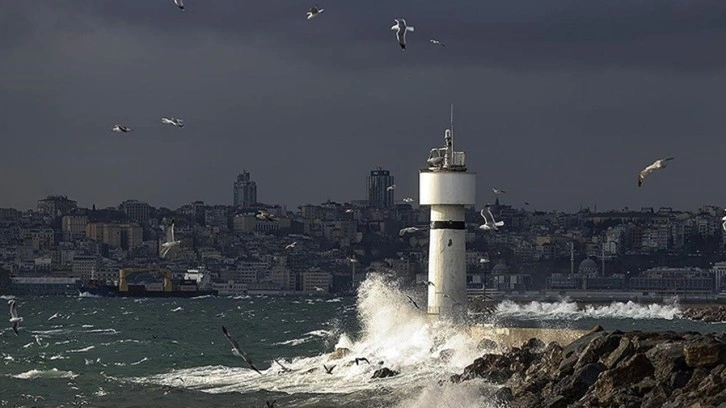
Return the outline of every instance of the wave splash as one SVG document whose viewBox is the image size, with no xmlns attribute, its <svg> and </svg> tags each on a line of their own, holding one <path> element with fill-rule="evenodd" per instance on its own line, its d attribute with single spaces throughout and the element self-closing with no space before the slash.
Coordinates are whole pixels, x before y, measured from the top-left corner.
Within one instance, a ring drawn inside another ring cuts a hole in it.
<svg viewBox="0 0 726 408">
<path fill-rule="evenodd" d="M 589 305 L 580 308 L 577 303 L 565 300 L 555 303 L 534 301 L 526 304 L 519 304 L 506 300 L 496 306 L 496 316 L 501 317 L 514 317 L 522 319 L 552 320 L 567 319 L 571 320 L 590 319 L 658 319 L 673 320 L 682 316 L 682 312 L 677 303 L 671 304 L 641 304 L 630 301 L 626 302 L 614 302 L 609 305 L 597 306 Z"/>
<path fill-rule="evenodd" d="M 467 384 L 466 388 L 452 386 L 443 392 L 436 392 L 438 380 L 447 380 L 451 374 L 460 372 L 483 352 L 477 348 L 481 338 L 472 337 L 466 327 L 449 322 L 429 320 L 425 312 L 417 309 L 408 300 L 406 295 L 423 300 L 424 293 L 405 293 L 398 284 L 381 275 L 370 274 L 358 290 L 357 308 L 361 329 L 358 334 L 340 333 L 333 349 L 314 357 L 300 357 L 279 360 L 288 371 L 273 362 L 262 376 L 244 367 L 207 366 L 180 370 L 154 376 L 129 380 L 135 382 L 172 386 L 178 386 L 182 378 L 184 386 L 208 393 L 238 392 L 248 393 L 264 389 L 289 394 L 327 394 L 334 398 L 333 394 L 345 395 L 346 401 L 358 398 L 362 401 L 376 400 L 385 406 L 391 406 L 391 398 L 376 391 L 382 386 L 396 390 L 396 403 L 392 406 L 425 408 L 434 407 L 487 406 L 481 387 L 491 387 L 485 384 Z M 371 379 L 374 371 L 383 367 L 398 371 L 399 375 L 381 380 Z M 331 359 L 330 351 L 346 348 L 348 353 L 340 359 Z M 330 334 L 324 331 L 313 331 L 306 334 L 305 339 Z M 371 363 L 354 364 L 355 357 L 366 357 Z M 331 374 L 325 374 L 324 366 L 336 365 Z M 422 399 L 422 391 L 427 397 Z"/>
</svg>

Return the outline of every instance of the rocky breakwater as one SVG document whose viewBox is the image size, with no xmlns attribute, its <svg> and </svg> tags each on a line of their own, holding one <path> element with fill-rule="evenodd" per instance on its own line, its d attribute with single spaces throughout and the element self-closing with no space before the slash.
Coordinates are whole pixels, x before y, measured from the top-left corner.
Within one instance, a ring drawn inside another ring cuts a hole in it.
<svg viewBox="0 0 726 408">
<path fill-rule="evenodd" d="M 485 354 L 466 367 L 462 374 L 452 376 L 451 381 L 458 382 L 478 378 L 502 385 L 495 396 L 499 403 L 510 408 L 527 407 L 559 408 L 564 407 L 645 407 L 649 408 L 704 407 L 726 406 L 726 335 L 666 332 L 606 332 L 599 326 L 564 348 L 554 342 L 546 345 L 535 338 L 502 354 Z"/>
<path fill-rule="evenodd" d="M 721 305 L 719 306 L 695 307 L 687 308 L 683 313 L 683 317 L 693 320 L 697 320 L 707 322 L 726 322 L 726 306 Z"/>
</svg>

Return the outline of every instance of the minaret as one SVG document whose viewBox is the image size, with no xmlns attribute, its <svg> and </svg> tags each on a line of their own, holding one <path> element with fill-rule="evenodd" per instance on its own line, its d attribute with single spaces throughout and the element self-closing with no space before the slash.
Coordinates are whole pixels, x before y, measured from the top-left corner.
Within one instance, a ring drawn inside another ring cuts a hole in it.
<svg viewBox="0 0 726 408">
<path fill-rule="evenodd" d="M 452 316 L 465 310 L 467 299 L 466 295 L 465 228 L 465 206 L 476 204 L 476 175 L 466 171 L 464 152 L 454 152 L 453 105 L 451 111 L 451 127 L 445 131 L 445 147 L 431 149 L 428 160 L 429 167 L 420 170 L 420 205 L 430 205 L 430 236 L 428 266 L 428 280 L 435 285 L 428 285 L 428 313 L 430 317 Z"/>
</svg>

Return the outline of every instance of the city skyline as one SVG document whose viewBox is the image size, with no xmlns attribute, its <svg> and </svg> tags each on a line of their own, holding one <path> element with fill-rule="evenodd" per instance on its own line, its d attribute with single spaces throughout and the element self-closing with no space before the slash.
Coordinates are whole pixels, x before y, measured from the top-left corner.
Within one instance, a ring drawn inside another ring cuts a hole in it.
<svg viewBox="0 0 726 408">
<path fill-rule="evenodd" d="M 244 167 L 255 173 L 266 202 L 295 204 L 359 197 L 361 173 L 381 165 L 397 177 L 397 197 L 418 197 L 417 169 L 424 166 L 429 148 L 441 146 L 450 103 L 455 103 L 456 148 L 466 152 L 468 168 L 479 175 L 478 202 L 494 200 L 488 190 L 495 185 L 506 190 L 512 203 L 528 201 L 537 209 L 575 209 L 582 205 L 606 209 L 652 207 L 696 208 L 704 204 L 726 203 L 726 194 L 714 169 L 726 152 L 721 139 L 720 90 L 726 82 L 726 58 L 720 50 L 726 35 L 726 4 L 713 1 L 675 5 L 660 2 L 581 4 L 558 0 L 545 6 L 531 0 L 515 4 L 462 2 L 456 6 L 406 0 L 364 12 L 367 6 L 344 0 L 313 21 L 305 20 L 305 6 L 286 8 L 264 4 L 252 9 L 232 0 L 219 0 L 212 9 L 189 3 L 187 13 L 170 13 L 166 2 L 121 4 L 103 0 L 87 4 L 63 1 L 7 4 L 3 18 L 0 43 L 5 56 L 1 69 L 4 147 L 0 153 L 0 207 L 33 208 L 38 197 L 65 193 L 85 205 L 110 206 L 130 197 L 172 208 L 198 199 L 219 204 L 229 202 L 229 178 Z M 676 156 L 669 168 L 653 176 L 638 190 L 637 172 L 656 158 Z M 416 27 L 403 53 L 388 27 L 400 16 Z M 166 115 L 184 118 L 185 128 L 163 127 L 158 120 Z M 127 123 L 135 132 L 120 135 L 109 132 L 114 123 Z M 447 47 L 431 46 L 429 38 L 441 39 Z M 260 30 L 273 24 L 286 29 L 277 32 Z"/>
</svg>

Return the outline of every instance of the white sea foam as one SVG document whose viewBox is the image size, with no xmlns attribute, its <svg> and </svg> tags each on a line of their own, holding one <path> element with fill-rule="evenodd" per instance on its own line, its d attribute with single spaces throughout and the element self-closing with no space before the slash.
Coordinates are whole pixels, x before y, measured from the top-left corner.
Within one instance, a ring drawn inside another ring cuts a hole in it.
<svg viewBox="0 0 726 408">
<path fill-rule="evenodd" d="M 77 353 L 86 352 L 91 350 L 95 348 L 95 346 L 90 346 L 83 348 L 79 349 L 67 350 L 68 353 Z"/>
<path fill-rule="evenodd" d="M 519 304 L 505 300 L 496 306 L 496 315 L 502 317 L 514 317 L 523 319 L 554 320 L 566 319 L 571 320 L 578 320 L 587 318 L 598 319 L 608 318 L 613 319 L 662 319 L 671 320 L 681 317 L 682 312 L 677 304 L 641 304 L 630 301 L 626 303 L 620 302 L 614 302 L 609 305 L 598 306 L 588 305 L 581 308 L 574 302 L 564 301 L 554 303 L 534 301 L 526 304 Z"/>
<path fill-rule="evenodd" d="M 74 378 L 79 376 L 71 371 L 64 371 L 53 368 L 49 370 L 43 370 L 33 369 L 26 372 L 14 375 L 8 375 L 8 376 L 19 379 L 25 379 L 48 378 Z"/>
</svg>

